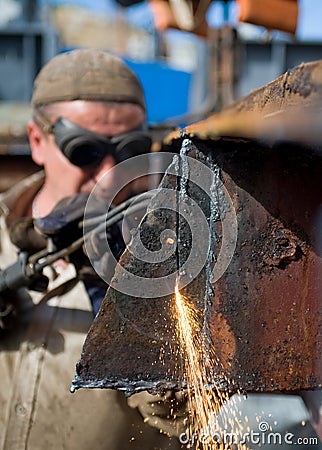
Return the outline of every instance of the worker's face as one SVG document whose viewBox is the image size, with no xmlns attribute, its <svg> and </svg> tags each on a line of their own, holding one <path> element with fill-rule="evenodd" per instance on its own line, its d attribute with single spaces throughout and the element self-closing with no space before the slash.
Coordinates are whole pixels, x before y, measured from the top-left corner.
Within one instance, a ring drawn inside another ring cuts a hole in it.
<svg viewBox="0 0 322 450">
<path fill-rule="evenodd" d="M 107 154 L 99 163 L 86 167 L 79 167 L 71 163 L 64 155 L 55 142 L 54 135 L 43 133 L 39 126 L 32 120 L 29 124 L 29 137 L 34 161 L 44 167 L 46 176 L 46 186 L 57 201 L 64 197 L 83 192 L 90 192 L 103 175 L 117 163 L 111 154 Z M 80 101 L 60 103 L 54 106 L 51 123 L 62 117 L 81 127 L 104 136 L 111 137 L 131 131 L 144 122 L 145 118 L 144 112 L 140 106 L 127 103 L 111 103 Z M 109 177 L 104 175 L 102 189 L 106 190 L 106 197 L 109 189 L 113 184 L 113 170 Z"/>
</svg>

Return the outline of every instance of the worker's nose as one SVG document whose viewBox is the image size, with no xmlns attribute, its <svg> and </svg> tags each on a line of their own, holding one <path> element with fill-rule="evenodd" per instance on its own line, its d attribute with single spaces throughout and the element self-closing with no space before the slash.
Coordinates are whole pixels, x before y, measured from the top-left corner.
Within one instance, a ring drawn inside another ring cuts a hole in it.
<svg viewBox="0 0 322 450">
<path fill-rule="evenodd" d="M 111 155 L 107 155 L 97 166 L 95 170 L 95 176 L 94 174 L 96 181 L 97 181 L 102 178 L 102 176 L 106 174 L 111 169 L 116 165 L 116 162 L 113 156 Z"/>
<path fill-rule="evenodd" d="M 116 166 L 116 162 L 112 155 L 107 155 L 94 169 L 91 177 L 95 184 L 96 188 L 96 195 L 105 199 L 110 198 L 112 192 L 114 192 L 114 188 L 116 181 L 115 170 L 111 170 Z"/>
</svg>

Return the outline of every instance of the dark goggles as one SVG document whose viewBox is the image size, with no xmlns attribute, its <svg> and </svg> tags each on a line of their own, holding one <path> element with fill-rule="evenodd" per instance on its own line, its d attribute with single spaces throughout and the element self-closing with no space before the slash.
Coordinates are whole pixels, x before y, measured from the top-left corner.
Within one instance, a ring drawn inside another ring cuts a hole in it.
<svg viewBox="0 0 322 450">
<path fill-rule="evenodd" d="M 151 138 L 142 126 L 139 127 L 129 132 L 115 136 L 110 138 L 90 131 L 77 125 L 65 118 L 59 118 L 54 124 L 50 126 L 48 132 L 54 134 L 55 142 L 67 159 L 74 165 L 81 167 L 86 167 L 98 164 L 108 155 L 112 155 L 117 163 L 138 155 L 150 152 L 152 142 Z"/>
</svg>

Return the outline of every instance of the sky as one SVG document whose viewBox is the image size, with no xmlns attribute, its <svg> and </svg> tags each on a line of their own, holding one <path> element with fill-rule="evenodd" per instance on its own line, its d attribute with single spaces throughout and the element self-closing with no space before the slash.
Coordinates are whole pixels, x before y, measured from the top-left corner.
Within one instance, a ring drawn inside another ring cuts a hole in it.
<svg viewBox="0 0 322 450">
<path fill-rule="evenodd" d="M 321 24 L 322 18 L 322 0 L 300 0 L 300 12 L 297 33 L 299 39 L 308 40 L 322 40 L 322 28 Z"/>
</svg>

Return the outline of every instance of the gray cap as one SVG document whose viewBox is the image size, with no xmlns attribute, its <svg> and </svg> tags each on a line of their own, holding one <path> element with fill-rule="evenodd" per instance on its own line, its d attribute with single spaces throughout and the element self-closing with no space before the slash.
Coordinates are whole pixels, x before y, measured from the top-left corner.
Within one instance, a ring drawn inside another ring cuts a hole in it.
<svg viewBox="0 0 322 450">
<path fill-rule="evenodd" d="M 145 103 L 143 89 L 137 77 L 131 69 L 119 58 L 109 53 L 95 49 L 78 49 L 66 53 L 58 54 L 43 67 L 37 76 L 34 83 L 34 90 L 32 98 L 32 106 L 36 107 L 57 102 L 78 100 L 124 102 L 134 103 L 140 105 L 145 111 Z"/>
</svg>

